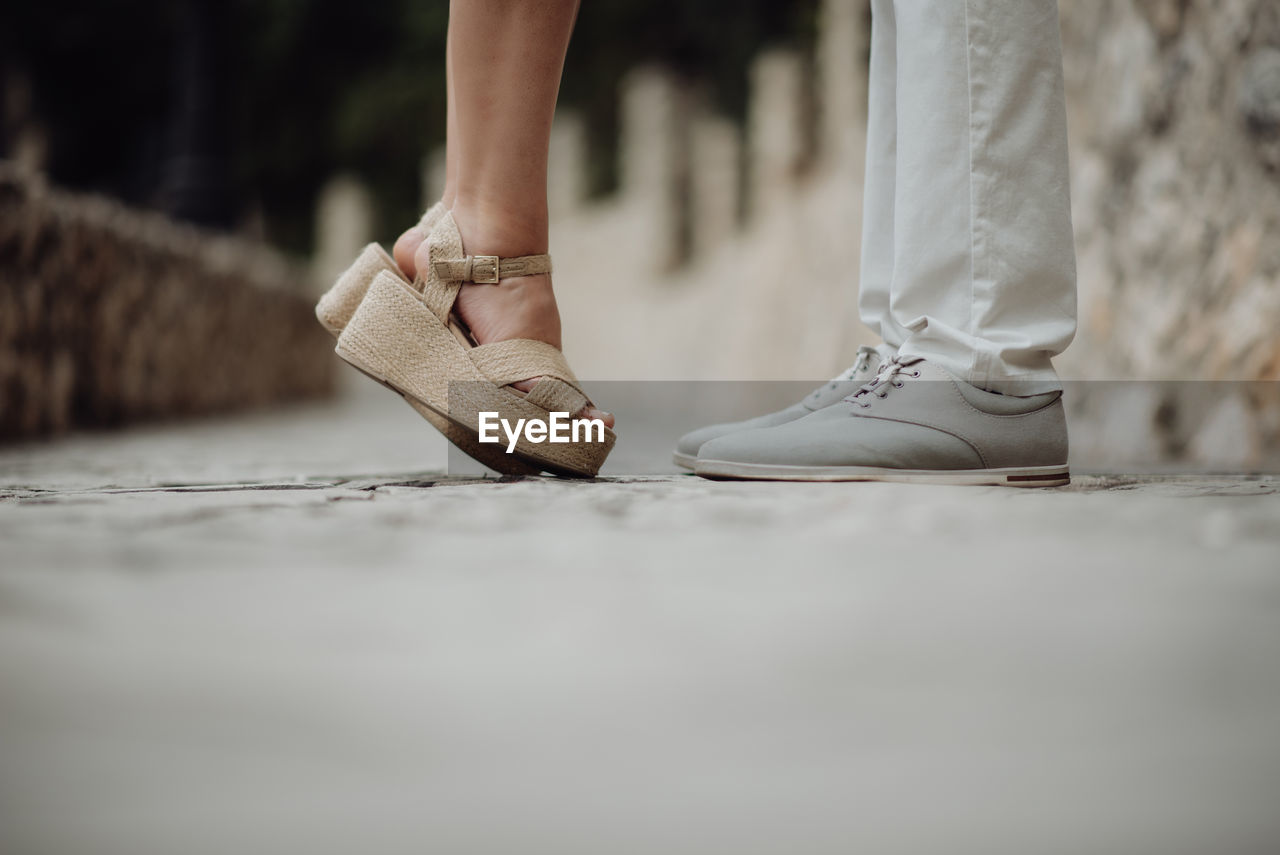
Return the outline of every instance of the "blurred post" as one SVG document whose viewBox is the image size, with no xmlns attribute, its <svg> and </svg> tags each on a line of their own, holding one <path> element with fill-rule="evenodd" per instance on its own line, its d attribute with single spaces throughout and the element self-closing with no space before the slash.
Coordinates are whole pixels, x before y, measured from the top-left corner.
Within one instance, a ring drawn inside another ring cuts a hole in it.
<svg viewBox="0 0 1280 855">
<path fill-rule="evenodd" d="M 325 288 L 343 271 L 359 253 L 363 247 L 373 239 L 374 207 L 371 193 L 360 181 L 349 175 L 339 175 L 329 180 L 320 191 L 316 214 L 316 250 L 313 263 L 316 277 Z"/>
<path fill-rule="evenodd" d="M 692 253 L 695 258 L 729 239 L 738 226 L 740 202 L 741 141 L 738 128 L 732 121 L 720 116 L 700 114 L 693 118 L 691 148 L 691 203 Z"/>
<path fill-rule="evenodd" d="M 46 130 L 33 115 L 31 79 L 24 73 L 14 68 L 6 68 L 0 85 L 4 86 L 0 94 L 0 142 L 5 158 L 9 160 L 18 173 L 28 176 L 38 175 L 44 171 L 48 158 L 49 142 Z"/>
<path fill-rule="evenodd" d="M 585 125 L 581 116 L 575 112 L 561 109 L 556 112 L 550 142 L 548 173 L 548 206 L 552 219 L 567 215 L 579 206 L 586 197 L 586 164 L 588 160 Z"/>
<path fill-rule="evenodd" d="M 169 153 L 162 172 L 160 192 L 162 209 L 173 218 L 207 226 L 226 227 L 231 223 L 230 202 L 227 192 L 230 171 L 224 130 L 227 126 L 224 94 L 219 86 L 227 46 L 228 8 L 221 0 L 186 0 L 181 6 L 177 33 L 174 43 L 173 101 L 169 132 Z"/>
<path fill-rule="evenodd" d="M 818 102 L 819 141 L 820 157 L 829 162 L 844 162 L 855 158 L 860 162 L 864 155 L 868 75 L 869 29 L 869 0 L 824 0 L 821 7 L 817 52 L 819 97 Z"/>
<path fill-rule="evenodd" d="M 763 53 L 751 68 L 752 96 L 748 115 L 749 173 L 749 216 L 755 219 L 788 197 L 788 189 L 800 165 L 804 150 L 804 128 L 803 69 L 800 57 L 792 51 L 774 50 Z"/>
<path fill-rule="evenodd" d="M 621 172 L 621 195 L 636 207 L 634 242 L 654 272 L 666 272 L 682 261 L 682 227 L 681 180 L 686 149 L 684 142 L 687 129 L 682 117 L 682 98 L 675 81 L 669 73 L 653 67 L 644 67 L 629 74 L 622 87 L 620 150 Z"/>
</svg>

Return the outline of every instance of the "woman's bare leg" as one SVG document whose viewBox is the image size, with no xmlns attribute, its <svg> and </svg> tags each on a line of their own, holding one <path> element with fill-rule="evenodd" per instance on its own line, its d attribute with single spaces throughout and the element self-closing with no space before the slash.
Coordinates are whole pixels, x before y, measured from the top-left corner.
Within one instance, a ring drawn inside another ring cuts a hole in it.
<svg viewBox="0 0 1280 855">
<path fill-rule="evenodd" d="M 456 159 L 452 211 L 468 253 L 512 257 L 548 252 L 547 165 L 551 127 L 566 52 L 580 0 L 451 0 L 450 17 L 452 101 L 457 118 L 448 144 Z M 479 343 L 488 343 L 518 338 L 535 339 L 561 347 L 560 320 L 549 274 L 505 279 L 498 285 L 463 285 L 456 302 L 457 311 Z M 596 411 L 593 415 L 612 425 L 612 418 Z M 425 246 L 420 246 L 418 264 L 424 263 Z"/>
<path fill-rule="evenodd" d="M 447 94 L 445 172 L 445 181 L 442 198 L 445 209 L 451 209 L 456 199 L 456 188 L 458 160 L 456 141 L 458 135 L 456 102 L 453 79 L 452 36 L 449 35 L 446 44 L 446 80 Z"/>
<path fill-rule="evenodd" d="M 565 55 L 579 0 L 451 0 L 450 25 L 456 48 L 453 73 L 459 148 L 457 191 L 452 211 L 469 253 L 515 256 L 542 253 L 548 250 L 547 165 L 550 131 Z M 520 337 L 535 338 L 560 346 L 560 328 L 549 276 L 520 277 L 497 287 L 466 287 L 459 298 L 459 310 L 481 342 Z"/>
</svg>

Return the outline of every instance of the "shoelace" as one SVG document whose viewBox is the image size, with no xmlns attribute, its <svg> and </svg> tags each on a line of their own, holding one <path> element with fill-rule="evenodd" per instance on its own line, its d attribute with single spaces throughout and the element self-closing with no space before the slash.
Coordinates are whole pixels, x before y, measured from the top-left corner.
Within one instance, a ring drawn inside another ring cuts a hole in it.
<svg viewBox="0 0 1280 855">
<path fill-rule="evenodd" d="M 858 350 L 857 356 L 853 365 L 821 387 L 812 392 L 810 397 L 816 399 L 827 389 L 834 389 L 838 384 L 855 379 L 858 374 L 869 367 L 873 358 L 879 358 L 880 354 L 874 347 L 862 346 Z"/>
<path fill-rule="evenodd" d="M 881 365 L 875 377 L 857 391 L 844 400 L 864 408 L 871 407 L 869 396 L 874 394 L 878 398 L 886 398 L 892 388 L 901 388 L 904 384 L 897 377 L 904 376 L 916 378 L 920 377 L 920 371 L 911 367 L 917 360 L 907 362 L 896 358 Z"/>
</svg>

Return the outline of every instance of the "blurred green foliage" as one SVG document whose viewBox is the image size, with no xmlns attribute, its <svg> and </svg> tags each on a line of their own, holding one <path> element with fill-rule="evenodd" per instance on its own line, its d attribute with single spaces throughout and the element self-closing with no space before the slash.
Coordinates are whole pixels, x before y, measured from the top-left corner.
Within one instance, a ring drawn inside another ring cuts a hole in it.
<svg viewBox="0 0 1280 855">
<path fill-rule="evenodd" d="M 354 172 L 373 187 L 384 237 L 415 218 L 419 204 L 422 155 L 443 140 L 444 86 L 443 52 L 449 5 L 440 0 L 63 0 L 55 4 L 8 1 L 0 34 L 0 53 L 6 74 L 20 74 L 32 83 L 33 116 L 50 131 L 49 169 L 55 182 L 112 194 L 136 204 L 157 206 L 166 160 L 175 157 L 175 128 L 189 109 L 180 80 L 184 50 L 191 50 L 181 17 L 195 4 L 204 4 L 203 35 L 211 49 L 212 97 L 199 108 L 214 114 L 202 145 L 223 161 L 228 224 L 260 210 L 272 241 L 297 252 L 309 249 L 315 196 L 325 179 L 338 172 Z M 763 46 L 777 42 L 805 43 L 813 36 L 815 0 L 585 0 L 567 61 L 561 101 L 585 113 L 590 137 L 592 188 L 605 192 L 614 184 L 618 82 L 636 64 L 657 61 L 704 83 L 709 98 L 727 114 L 740 116 L 746 105 L 746 72 L 749 59 Z"/>
</svg>

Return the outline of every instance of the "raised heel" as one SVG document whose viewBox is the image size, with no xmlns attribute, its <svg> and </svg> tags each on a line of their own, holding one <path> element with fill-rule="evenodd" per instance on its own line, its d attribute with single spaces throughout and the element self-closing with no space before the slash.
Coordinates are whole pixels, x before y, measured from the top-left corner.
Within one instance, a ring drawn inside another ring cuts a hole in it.
<svg viewBox="0 0 1280 855">
<path fill-rule="evenodd" d="M 391 256 L 378 244 L 372 242 L 363 250 L 350 267 L 339 276 L 335 283 L 318 301 L 315 311 L 318 320 L 324 328 L 336 337 L 341 334 L 360 304 L 373 280 L 382 272 L 398 275 L 398 268 Z"/>
</svg>

